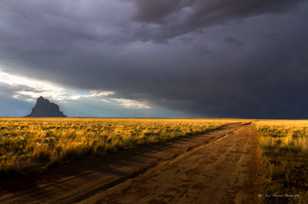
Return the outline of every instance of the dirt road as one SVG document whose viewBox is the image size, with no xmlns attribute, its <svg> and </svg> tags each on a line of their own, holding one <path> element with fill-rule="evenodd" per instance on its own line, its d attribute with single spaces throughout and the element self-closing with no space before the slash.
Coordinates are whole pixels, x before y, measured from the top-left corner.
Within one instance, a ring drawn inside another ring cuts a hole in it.
<svg viewBox="0 0 308 204">
<path fill-rule="evenodd" d="M 114 204 L 121 203 L 249 203 L 257 203 L 260 189 L 258 173 L 260 167 L 258 155 L 258 149 L 255 130 L 248 125 L 235 124 L 226 126 L 220 130 L 205 135 L 182 139 L 163 145 L 145 146 L 132 151 L 123 152 L 103 157 L 93 158 L 72 163 L 53 169 L 46 175 L 13 181 L 0 182 L 0 203 L 110 203 Z"/>
</svg>

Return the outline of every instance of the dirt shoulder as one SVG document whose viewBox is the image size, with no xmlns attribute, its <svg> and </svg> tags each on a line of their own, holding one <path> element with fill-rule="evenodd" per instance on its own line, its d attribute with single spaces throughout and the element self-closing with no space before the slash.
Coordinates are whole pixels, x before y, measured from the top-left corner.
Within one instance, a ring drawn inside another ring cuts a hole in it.
<svg viewBox="0 0 308 204">
<path fill-rule="evenodd" d="M 256 159 L 257 144 L 254 130 L 248 126 L 240 124 L 233 124 L 225 127 L 221 130 L 210 133 L 206 135 L 182 139 L 162 145 L 144 146 L 134 150 L 78 161 L 53 169 L 47 174 L 29 178 L 0 182 L 0 203 L 72 203 L 76 202 L 91 203 L 205 203 L 209 202 L 214 203 L 226 203 L 223 201 L 240 201 L 245 200 L 250 201 L 256 198 L 258 189 L 253 187 L 255 183 L 258 166 Z"/>
</svg>

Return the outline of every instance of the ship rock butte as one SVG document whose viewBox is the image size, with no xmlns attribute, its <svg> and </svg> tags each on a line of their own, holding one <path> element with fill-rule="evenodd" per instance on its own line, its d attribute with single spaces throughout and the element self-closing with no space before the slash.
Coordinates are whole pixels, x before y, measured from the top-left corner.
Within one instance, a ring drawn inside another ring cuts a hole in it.
<svg viewBox="0 0 308 204">
<path fill-rule="evenodd" d="M 53 103 L 41 96 L 37 100 L 35 106 L 34 106 L 30 115 L 27 116 L 29 117 L 66 117 L 62 111 L 61 111 L 59 106 L 57 104 Z"/>
</svg>

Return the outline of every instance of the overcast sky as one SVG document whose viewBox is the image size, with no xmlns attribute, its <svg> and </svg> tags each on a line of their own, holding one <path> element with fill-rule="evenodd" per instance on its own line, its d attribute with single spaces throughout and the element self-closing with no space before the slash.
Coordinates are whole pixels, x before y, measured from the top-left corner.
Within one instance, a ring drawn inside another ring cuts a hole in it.
<svg viewBox="0 0 308 204">
<path fill-rule="evenodd" d="M 29 113 L 37 97 L 42 95 L 59 104 L 66 114 L 72 116 L 168 117 L 184 116 L 241 117 L 308 117 L 308 96 L 306 92 L 308 85 L 308 1 L 301 0 L 133 0 L 0 0 L 0 116 L 23 116 Z"/>
</svg>

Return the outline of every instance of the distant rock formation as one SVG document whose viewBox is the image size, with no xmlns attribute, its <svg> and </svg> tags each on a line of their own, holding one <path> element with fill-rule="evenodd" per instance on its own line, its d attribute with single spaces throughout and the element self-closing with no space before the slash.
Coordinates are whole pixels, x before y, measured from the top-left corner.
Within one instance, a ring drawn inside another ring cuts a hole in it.
<svg viewBox="0 0 308 204">
<path fill-rule="evenodd" d="M 58 105 L 54 103 L 53 103 L 46 99 L 42 97 L 39 97 L 34 107 L 33 108 L 31 114 L 27 116 L 30 117 L 66 117 L 60 109 Z"/>
</svg>

